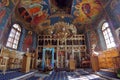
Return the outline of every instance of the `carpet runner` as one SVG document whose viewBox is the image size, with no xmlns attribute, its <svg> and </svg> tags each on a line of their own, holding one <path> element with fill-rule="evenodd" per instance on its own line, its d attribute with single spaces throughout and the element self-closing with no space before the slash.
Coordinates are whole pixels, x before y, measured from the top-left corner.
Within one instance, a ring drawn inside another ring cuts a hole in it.
<svg viewBox="0 0 120 80">
<path fill-rule="evenodd" d="M 35 72 L 31 71 L 27 73 L 20 72 L 20 69 L 14 69 L 10 70 L 7 70 L 5 76 L 2 72 L 1 70 L 0 73 L 0 80 L 13 80 L 11 79 L 15 80 L 15 78 L 17 78 L 24 75 L 32 73 L 33 73 Z M 30 76 L 29 75 L 29 77 L 30 77 Z M 22 78 L 23 77 L 21 77 L 21 78 Z"/>
<path fill-rule="evenodd" d="M 25 80 L 40 80 L 40 77 L 33 76 L 27 79 Z"/>
<path fill-rule="evenodd" d="M 81 70 L 78 70 L 74 72 L 69 72 L 63 71 L 57 72 L 53 71 L 49 76 L 44 78 L 44 80 L 106 80 L 102 78 L 101 77 L 94 74 L 92 74 L 83 70 L 84 69 L 79 69 Z"/>
<path fill-rule="evenodd" d="M 95 74 L 97 74 L 101 76 L 105 77 L 109 79 L 118 80 L 120 80 L 120 78 L 118 78 L 116 73 L 107 71 L 104 71 L 100 70 L 100 71 Z"/>
<path fill-rule="evenodd" d="M 63 71 L 59 71 L 55 72 L 57 71 L 52 71 L 48 74 L 44 74 L 40 72 L 38 72 L 34 74 L 30 75 L 25 78 L 18 79 L 18 77 L 19 77 L 29 74 L 33 73 L 33 71 L 32 71 L 28 73 L 23 73 L 19 71 L 21 70 L 18 69 L 14 70 L 8 70 L 4 76 L 0 70 L 0 80 L 109 80 L 107 79 L 106 79 L 94 74 L 93 73 L 89 68 L 88 70 L 86 69 L 87 70 L 79 69 L 73 72 Z M 115 78 L 115 80 L 117 80 L 117 79 L 120 80 L 119 78 L 117 78 L 116 74 L 104 71 L 99 71 L 98 73 L 100 74 L 114 78 Z"/>
</svg>

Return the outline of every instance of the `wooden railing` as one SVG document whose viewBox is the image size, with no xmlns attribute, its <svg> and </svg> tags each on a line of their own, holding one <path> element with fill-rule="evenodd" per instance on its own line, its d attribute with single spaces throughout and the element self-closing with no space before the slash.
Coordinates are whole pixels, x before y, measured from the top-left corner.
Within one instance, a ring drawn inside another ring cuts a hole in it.
<svg viewBox="0 0 120 80">
<path fill-rule="evenodd" d="M 12 50 L 4 47 L 1 49 L 0 58 L 0 70 L 4 71 L 3 72 L 4 75 L 7 69 L 12 69 L 21 68 L 22 62 L 22 56 L 23 58 L 22 54 L 21 54 L 18 52 L 14 50 Z"/>
<path fill-rule="evenodd" d="M 116 73 L 119 68 L 120 70 L 120 56 L 116 56 L 118 57 L 113 57 L 114 70 Z"/>
</svg>

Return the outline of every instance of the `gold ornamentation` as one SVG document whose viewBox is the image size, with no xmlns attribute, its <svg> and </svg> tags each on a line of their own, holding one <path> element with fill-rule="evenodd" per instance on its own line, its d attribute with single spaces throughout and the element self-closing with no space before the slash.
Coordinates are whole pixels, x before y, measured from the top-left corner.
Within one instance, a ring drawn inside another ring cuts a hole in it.
<svg viewBox="0 0 120 80">
<path fill-rule="evenodd" d="M 57 38 L 62 40 L 68 38 L 66 37 L 71 37 L 74 33 L 75 35 L 77 31 L 75 26 L 72 24 L 67 23 L 63 22 L 59 22 L 50 27 L 54 27 L 51 32 L 51 33 L 55 39 L 56 38 Z"/>
</svg>

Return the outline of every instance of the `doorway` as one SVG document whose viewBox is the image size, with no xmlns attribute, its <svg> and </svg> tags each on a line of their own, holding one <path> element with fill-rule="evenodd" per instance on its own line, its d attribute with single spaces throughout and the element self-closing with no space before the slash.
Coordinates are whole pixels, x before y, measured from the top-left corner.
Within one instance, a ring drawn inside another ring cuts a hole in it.
<svg viewBox="0 0 120 80">
<path fill-rule="evenodd" d="M 42 59 L 42 70 L 43 70 L 48 67 L 52 68 L 53 70 L 54 66 L 54 48 L 43 48 Z"/>
<path fill-rule="evenodd" d="M 80 51 L 73 51 L 74 57 L 76 63 L 75 67 L 78 68 L 80 68 L 80 64 L 81 60 Z"/>
<path fill-rule="evenodd" d="M 64 68 L 65 66 L 65 51 L 59 51 L 58 54 L 58 67 L 60 68 Z"/>
</svg>

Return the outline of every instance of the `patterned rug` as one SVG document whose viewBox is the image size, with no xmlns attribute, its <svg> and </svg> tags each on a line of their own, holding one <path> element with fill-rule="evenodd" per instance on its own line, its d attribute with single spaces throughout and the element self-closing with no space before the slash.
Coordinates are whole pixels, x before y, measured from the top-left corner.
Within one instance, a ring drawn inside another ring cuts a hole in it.
<svg viewBox="0 0 120 80">
<path fill-rule="evenodd" d="M 40 80 L 40 77 L 33 76 L 27 79 L 25 80 Z"/>
<path fill-rule="evenodd" d="M 53 71 L 49 76 L 44 78 L 44 80 L 106 80 L 94 74 L 92 74 L 83 70 L 84 69 L 81 69 L 73 72 L 60 71 L 58 72 Z"/>
<path fill-rule="evenodd" d="M 116 73 L 112 72 L 105 71 L 99 70 L 101 71 L 97 72 L 97 74 L 102 76 L 105 77 L 109 78 L 109 79 L 113 78 L 117 80 L 117 79 L 120 80 L 120 78 L 118 78 Z"/>
<path fill-rule="evenodd" d="M 27 73 L 20 72 L 20 69 L 13 69 L 11 70 L 7 70 L 5 76 L 2 72 L 1 70 L 0 73 L 0 80 L 8 80 L 16 78 L 22 76 L 26 74 L 29 74 Z M 34 72 L 32 71 L 28 73 Z"/>
</svg>

